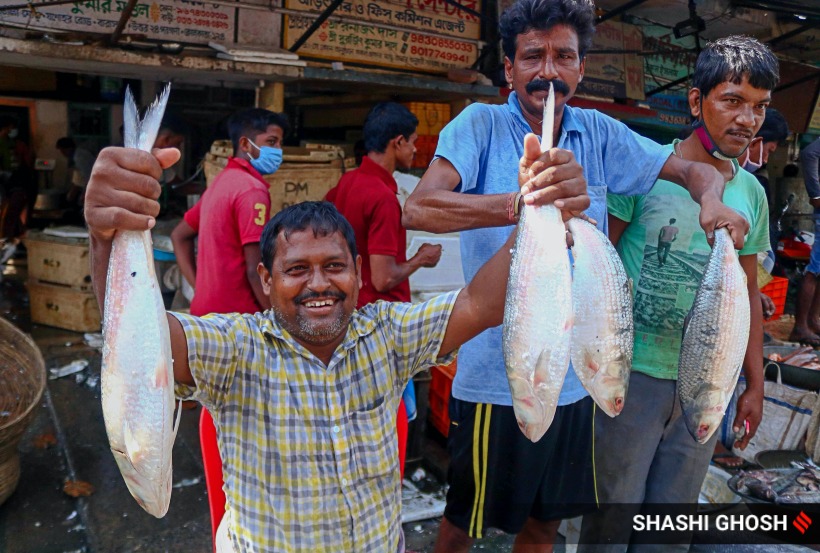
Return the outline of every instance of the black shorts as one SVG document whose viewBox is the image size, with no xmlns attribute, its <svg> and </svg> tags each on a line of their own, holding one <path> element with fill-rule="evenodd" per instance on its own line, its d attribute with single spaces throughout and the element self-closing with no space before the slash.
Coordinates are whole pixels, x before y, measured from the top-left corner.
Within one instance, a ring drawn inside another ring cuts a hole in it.
<svg viewBox="0 0 820 553">
<path fill-rule="evenodd" d="M 444 514 L 448 521 L 465 531 L 473 538 L 481 538 L 489 526 L 511 534 L 519 533 L 528 517 L 543 521 L 571 518 L 597 509 L 593 456 L 593 438 L 594 402 L 588 397 L 569 405 L 558 407 L 553 421 L 546 434 L 534 444 L 520 432 L 512 407 L 468 402 L 451 397 L 449 404 L 450 421 L 448 446 L 449 458 L 447 503 Z"/>
</svg>

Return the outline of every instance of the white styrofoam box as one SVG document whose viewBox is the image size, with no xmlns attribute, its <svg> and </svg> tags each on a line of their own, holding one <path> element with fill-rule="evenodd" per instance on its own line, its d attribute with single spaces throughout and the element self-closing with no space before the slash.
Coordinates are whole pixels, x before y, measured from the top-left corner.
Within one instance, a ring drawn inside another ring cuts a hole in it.
<svg viewBox="0 0 820 553">
<path fill-rule="evenodd" d="M 465 285 L 462 267 L 460 249 L 460 237 L 456 234 L 439 235 L 420 232 L 408 232 L 408 239 L 407 258 L 410 259 L 418 250 L 423 243 L 437 244 L 442 246 L 442 255 L 438 264 L 432 268 L 421 268 L 410 276 L 409 280 L 411 292 L 441 292 L 458 289 Z"/>
</svg>

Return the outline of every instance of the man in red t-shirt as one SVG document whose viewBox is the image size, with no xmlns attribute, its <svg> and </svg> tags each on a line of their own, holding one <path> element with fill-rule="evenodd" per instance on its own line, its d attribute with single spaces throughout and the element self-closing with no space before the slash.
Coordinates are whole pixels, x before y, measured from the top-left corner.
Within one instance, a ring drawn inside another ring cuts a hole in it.
<svg viewBox="0 0 820 553">
<path fill-rule="evenodd" d="M 362 259 L 361 273 L 362 283 L 359 293 L 357 308 L 378 300 L 410 302 L 409 276 L 421 267 L 434 267 L 441 257 L 441 246 L 424 243 L 410 260 L 406 260 L 406 232 L 401 223 L 401 206 L 397 198 L 398 186 L 392 175 L 396 168 L 410 169 L 416 150 L 415 145 L 418 120 L 408 109 L 397 103 L 388 102 L 375 105 L 366 118 L 363 130 L 367 155 L 363 157 L 359 168 L 344 175 L 336 186 L 328 192 L 326 199 L 334 204 L 353 227 L 358 251 Z M 399 407 L 397 418 L 400 466 L 403 474 L 408 417 L 404 397 Z M 414 389 L 410 382 L 404 396 Z"/>
<path fill-rule="evenodd" d="M 188 211 L 171 235 L 178 264 L 183 275 L 196 289 L 191 305 L 191 314 L 199 316 L 209 313 L 253 313 L 271 307 L 264 293 L 256 270 L 261 258 L 259 242 L 263 228 L 270 216 L 270 199 L 269 186 L 262 176 L 276 171 L 282 159 L 282 140 L 289 127 L 285 116 L 267 110 L 255 108 L 242 111 L 232 116 L 228 123 L 229 133 L 234 149 L 234 154 L 195 206 Z M 194 241 L 198 237 L 198 250 L 194 258 Z"/>
<path fill-rule="evenodd" d="M 186 213 L 171 235 L 176 259 L 184 278 L 196 287 L 190 313 L 200 316 L 210 313 L 253 313 L 271 308 L 269 298 L 264 294 L 257 271 L 261 258 L 259 242 L 263 228 L 269 219 L 271 202 L 268 184 L 262 175 L 275 173 L 282 161 L 282 141 L 289 128 L 286 116 L 266 110 L 254 108 L 238 112 L 229 119 L 228 130 L 235 152 L 196 205 Z M 209 413 L 203 407 L 200 424 L 200 436 L 214 537 L 224 514 L 225 499 L 215 426 Z M 195 257 L 194 242 L 198 237 L 198 247 Z"/>
<path fill-rule="evenodd" d="M 390 101 L 375 105 L 367 116 L 363 131 L 367 153 L 359 168 L 343 175 L 337 186 L 328 192 L 326 200 L 332 202 L 351 224 L 354 229 L 358 250 L 362 257 L 362 283 L 357 307 L 379 300 L 410 302 L 409 276 L 422 267 L 434 267 L 441 257 L 441 246 L 424 243 L 410 260 L 406 260 L 406 232 L 401 223 L 401 207 L 397 196 L 398 186 L 392 175 L 397 168 L 410 169 L 416 150 L 415 145 L 418 120 L 405 106 Z"/>
</svg>

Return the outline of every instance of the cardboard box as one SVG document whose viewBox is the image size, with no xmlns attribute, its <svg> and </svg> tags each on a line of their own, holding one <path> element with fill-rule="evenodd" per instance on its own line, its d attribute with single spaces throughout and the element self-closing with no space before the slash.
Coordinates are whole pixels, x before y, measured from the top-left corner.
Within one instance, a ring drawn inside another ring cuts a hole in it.
<svg viewBox="0 0 820 553">
<path fill-rule="evenodd" d="M 30 296 L 31 322 L 79 332 L 99 332 L 101 328 L 101 321 L 99 307 L 93 292 L 40 282 L 30 279 L 27 284 Z"/>
<path fill-rule="evenodd" d="M 329 190 L 336 185 L 343 174 L 341 168 L 330 167 L 324 168 L 320 167 L 310 168 L 290 168 L 284 165 L 275 173 L 265 178 L 270 183 L 271 207 L 271 216 L 289 206 L 304 201 L 315 201 L 322 200 Z"/>
<path fill-rule="evenodd" d="M 31 230 L 24 241 L 28 254 L 28 278 L 43 282 L 63 285 L 86 291 L 92 291 L 92 283 L 88 240 L 84 239 L 55 237 Z"/>
<path fill-rule="evenodd" d="M 343 173 L 341 165 L 342 160 L 336 160 L 331 163 L 284 163 L 276 173 L 265 177 L 270 184 L 271 206 L 271 216 L 288 206 L 304 201 L 315 201 L 322 200 L 327 192 L 337 184 Z M 224 168 L 227 159 L 207 156 L 204 162 L 204 169 L 208 185 L 210 185 L 215 177 Z"/>
</svg>

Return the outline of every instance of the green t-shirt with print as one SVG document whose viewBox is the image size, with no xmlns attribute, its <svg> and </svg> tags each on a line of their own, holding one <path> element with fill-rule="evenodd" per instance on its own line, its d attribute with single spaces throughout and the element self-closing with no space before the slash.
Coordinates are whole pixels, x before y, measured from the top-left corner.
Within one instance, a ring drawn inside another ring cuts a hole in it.
<svg viewBox="0 0 820 553">
<path fill-rule="evenodd" d="M 668 181 L 658 180 L 648 194 L 640 196 L 607 195 L 608 210 L 611 215 L 629 223 L 616 246 L 629 277 L 633 283 L 635 331 L 633 369 L 656 378 L 676 379 L 684 320 L 692 305 L 711 249 L 699 224 L 699 207 L 684 188 Z M 722 202 L 743 215 L 751 226 L 740 255 L 752 255 L 769 250 L 768 209 L 764 190 L 753 175 L 741 169 L 734 160 L 736 174 L 726 185 Z M 672 153 L 674 144 L 666 146 Z"/>
</svg>

